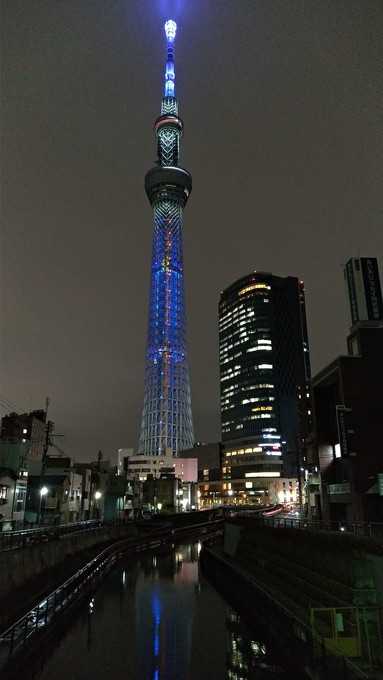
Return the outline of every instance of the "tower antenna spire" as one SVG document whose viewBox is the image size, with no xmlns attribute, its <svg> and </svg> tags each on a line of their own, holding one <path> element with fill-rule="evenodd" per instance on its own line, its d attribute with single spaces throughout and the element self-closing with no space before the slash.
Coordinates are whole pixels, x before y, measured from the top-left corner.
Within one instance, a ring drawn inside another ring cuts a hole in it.
<svg viewBox="0 0 383 680">
<path fill-rule="evenodd" d="M 168 19 L 164 26 L 167 43 L 167 58 L 165 72 L 165 78 L 164 97 L 175 97 L 175 75 L 174 52 L 174 45 L 177 29 L 177 25 L 174 20 Z"/>
</svg>

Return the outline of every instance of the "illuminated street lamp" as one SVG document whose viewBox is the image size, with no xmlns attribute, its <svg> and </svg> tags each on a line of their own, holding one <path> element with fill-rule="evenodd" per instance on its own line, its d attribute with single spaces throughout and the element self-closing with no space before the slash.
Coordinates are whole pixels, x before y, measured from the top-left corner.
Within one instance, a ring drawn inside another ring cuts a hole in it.
<svg viewBox="0 0 383 680">
<path fill-rule="evenodd" d="M 43 511 L 44 507 L 43 502 L 43 498 L 46 498 L 47 495 L 49 490 L 46 486 L 42 486 L 39 491 L 40 498 L 39 505 L 38 524 L 42 523 L 43 517 Z"/>
<path fill-rule="evenodd" d="M 162 504 L 163 503 L 159 502 L 157 504 L 157 510 L 160 512 L 162 508 Z"/>
<path fill-rule="evenodd" d="M 95 512 L 97 519 L 100 519 L 100 511 L 99 502 L 102 497 L 102 493 L 100 490 L 96 490 L 94 494 L 95 504 Z"/>
</svg>

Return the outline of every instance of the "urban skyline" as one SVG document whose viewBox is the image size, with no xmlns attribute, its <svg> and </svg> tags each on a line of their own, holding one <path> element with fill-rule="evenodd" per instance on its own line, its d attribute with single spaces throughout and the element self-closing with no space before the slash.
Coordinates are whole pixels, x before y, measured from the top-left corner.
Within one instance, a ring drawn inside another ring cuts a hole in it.
<svg viewBox="0 0 383 680">
<path fill-rule="evenodd" d="M 156 104 L 163 55 L 157 29 L 168 15 L 151 14 L 152 2 L 117 3 L 100 18 L 101 3 L 86 3 L 70 12 L 56 7 L 54 19 L 42 2 L 38 8 L 39 30 L 30 6 L 19 13 L 17 2 L 4 7 L 4 65 L 9 75 L 5 81 L 4 160 L 8 181 L 4 191 L 4 257 L 2 277 L 2 398 L 22 413 L 44 405 L 46 395 L 51 396 L 51 416 L 66 436 L 62 443 L 66 452 L 91 459 L 100 447 L 107 457 L 115 448 L 135 445 L 142 406 L 149 247 L 148 208 L 140 183 L 154 153 L 148 130 Z M 179 43 L 182 101 L 188 117 L 184 152 L 197 183 L 194 199 L 189 207 L 185 242 L 190 355 L 196 438 L 210 440 L 218 439 L 219 427 L 216 310 L 219 291 L 253 268 L 302 277 L 306 284 L 309 333 L 314 373 L 335 355 L 344 352 L 348 318 L 341 266 L 351 255 L 382 256 L 383 248 L 378 223 L 381 188 L 376 166 L 380 142 L 376 95 L 380 83 L 376 57 L 379 41 L 379 5 L 371 2 L 316 8 L 303 14 L 294 3 L 288 8 L 244 3 L 239 13 L 230 2 L 218 13 L 214 3 L 197 2 L 184 12 Z M 235 43 L 235 54 L 222 48 Z"/>
<path fill-rule="evenodd" d="M 66 680 L 71 677 L 197 680 L 269 678 L 379 678 L 383 669 L 383 466 L 381 461 L 383 301 L 378 258 L 382 255 L 379 99 L 379 13 L 378 0 L 340 0 L 336 3 L 272 0 L 128 0 L 53 3 L 4 0 L 5 106 L 2 299 L 0 414 L 0 673 L 3 679 Z M 161 105 L 154 122 L 155 160 L 148 132 L 163 63 Z M 179 153 L 184 130 L 178 100 L 188 123 L 185 170 Z M 183 232 L 184 211 L 192 189 L 196 185 Z M 145 193 L 153 213 L 150 229 Z"/>
</svg>

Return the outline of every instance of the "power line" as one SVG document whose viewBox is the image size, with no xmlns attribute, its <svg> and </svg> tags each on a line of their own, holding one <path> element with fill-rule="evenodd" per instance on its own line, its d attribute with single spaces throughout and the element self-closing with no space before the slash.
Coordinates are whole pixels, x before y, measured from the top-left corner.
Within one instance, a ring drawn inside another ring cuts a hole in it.
<svg viewBox="0 0 383 680">
<path fill-rule="evenodd" d="M 0 403 L 5 405 L 9 408 L 16 411 L 19 410 L 20 410 L 16 404 L 5 396 L 1 394 L 0 395 Z"/>
</svg>

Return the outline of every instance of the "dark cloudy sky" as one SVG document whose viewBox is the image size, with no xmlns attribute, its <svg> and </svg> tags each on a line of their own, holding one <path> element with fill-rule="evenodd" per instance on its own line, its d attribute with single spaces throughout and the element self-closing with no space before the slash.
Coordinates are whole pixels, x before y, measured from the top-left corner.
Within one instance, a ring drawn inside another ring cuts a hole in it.
<svg viewBox="0 0 383 680">
<path fill-rule="evenodd" d="M 172 15 L 179 23 L 176 57 L 177 87 L 185 130 L 182 162 L 193 174 L 194 190 L 185 215 L 185 260 L 194 418 L 197 438 L 206 440 L 218 437 L 217 304 L 220 290 L 254 268 L 305 279 L 313 371 L 344 351 L 348 321 L 341 265 L 352 255 L 383 255 L 382 216 L 383 5 L 381 0 L 150 0 L 2 0 L 2 231 L 0 396 L 24 410 L 43 406 L 46 394 L 51 398 L 51 415 L 66 438 L 59 442 L 65 450 L 84 460 L 103 448 L 106 456 L 118 447 L 136 446 L 143 393 L 143 376 L 152 227 L 151 214 L 142 181 L 156 154 L 151 124 L 159 112 L 164 57 L 163 20 Z"/>
</svg>

